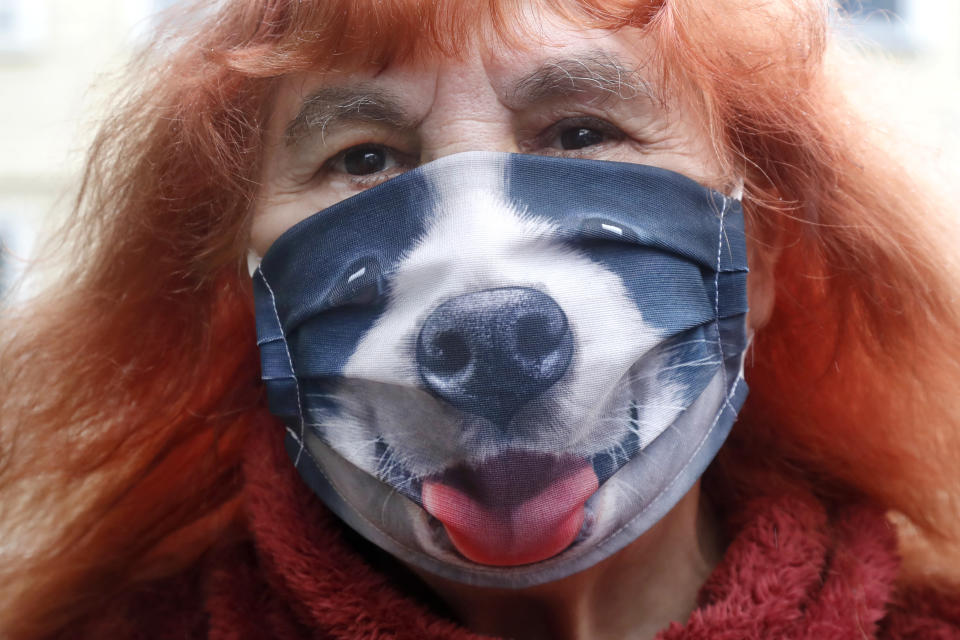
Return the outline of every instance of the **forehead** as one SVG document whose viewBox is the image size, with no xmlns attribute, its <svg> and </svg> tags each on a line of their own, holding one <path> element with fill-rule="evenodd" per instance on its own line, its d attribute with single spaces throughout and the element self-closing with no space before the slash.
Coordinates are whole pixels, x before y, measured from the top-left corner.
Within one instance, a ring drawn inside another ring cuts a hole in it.
<svg viewBox="0 0 960 640">
<path fill-rule="evenodd" d="M 482 84 L 489 86 L 506 106 L 541 92 L 545 98 L 552 91 L 566 88 L 571 91 L 582 91 L 590 85 L 597 89 L 620 93 L 653 92 L 655 81 L 649 53 L 650 48 L 640 29 L 628 27 L 615 31 L 579 26 L 557 16 L 541 19 L 539 27 L 526 39 L 494 39 L 489 42 L 476 37 L 454 54 L 435 47 L 421 52 L 416 57 L 393 60 L 382 65 L 334 70 L 315 69 L 289 74 L 281 79 L 274 113 L 288 117 L 317 90 L 327 87 L 372 87 L 405 100 L 421 101 L 433 93 L 439 76 L 444 74 L 458 78 L 461 85 Z"/>
</svg>

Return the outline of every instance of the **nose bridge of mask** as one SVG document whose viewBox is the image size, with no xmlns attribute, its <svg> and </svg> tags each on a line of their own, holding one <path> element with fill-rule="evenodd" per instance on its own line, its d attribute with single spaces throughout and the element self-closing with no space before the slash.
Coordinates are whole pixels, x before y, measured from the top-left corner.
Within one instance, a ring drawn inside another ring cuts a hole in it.
<svg viewBox="0 0 960 640">
<path fill-rule="evenodd" d="M 290 454 L 306 482 L 341 517 L 369 539 L 411 564 L 458 581 L 510 588 L 559 579 L 608 556 L 651 526 L 693 485 L 724 439 L 746 394 L 741 372 L 745 344 L 746 266 L 741 204 L 675 173 L 641 165 L 477 152 L 445 157 L 330 207 L 293 227 L 270 248 L 253 274 L 262 369 L 272 411 L 286 421 Z M 467 223 L 482 215 L 499 216 L 495 229 Z"/>
</svg>

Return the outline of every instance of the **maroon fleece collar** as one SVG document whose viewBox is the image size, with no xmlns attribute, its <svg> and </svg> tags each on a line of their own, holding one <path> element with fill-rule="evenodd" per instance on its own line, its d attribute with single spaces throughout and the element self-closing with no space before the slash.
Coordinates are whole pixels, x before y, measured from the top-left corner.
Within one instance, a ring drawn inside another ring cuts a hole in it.
<svg viewBox="0 0 960 640">
<path fill-rule="evenodd" d="M 741 640 L 777 638 L 843 639 L 885 637 L 890 624 L 881 624 L 893 594 L 898 565 L 894 533 L 879 509 L 858 505 L 839 509 L 829 518 L 824 505 L 807 492 L 799 491 L 790 494 L 749 500 L 733 520 L 741 523 L 722 561 L 700 592 L 700 607 L 683 626 L 677 622 L 657 636 L 663 640 Z M 329 513 L 298 478 L 282 447 L 279 430 L 265 429 L 253 435 L 245 465 L 247 509 L 261 572 L 274 595 L 282 599 L 297 618 L 296 628 L 309 632 L 302 637 L 429 639 L 462 639 L 479 637 L 433 611 L 385 574 L 375 570 L 345 538 L 343 525 Z M 208 605 L 213 624 L 217 624 L 216 608 Z M 301 637 L 291 628 L 289 637 Z M 279 625 L 271 628 L 279 638 Z"/>
</svg>

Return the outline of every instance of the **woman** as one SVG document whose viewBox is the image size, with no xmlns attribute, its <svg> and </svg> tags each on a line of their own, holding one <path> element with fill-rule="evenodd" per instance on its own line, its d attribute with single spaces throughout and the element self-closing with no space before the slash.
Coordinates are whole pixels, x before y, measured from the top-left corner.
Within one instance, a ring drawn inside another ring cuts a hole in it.
<svg viewBox="0 0 960 640">
<path fill-rule="evenodd" d="M 200 9 L 137 75 L 138 83 L 95 141 L 71 226 L 74 268 L 25 319 L 7 321 L 3 408 L 4 632 L 11 637 L 468 637 L 471 631 L 515 637 L 948 637 L 957 634 L 957 400 L 957 299 L 935 215 L 900 168 L 868 142 L 824 66 L 825 14 L 819 3 L 611 2 L 432 4 L 249 0 Z M 745 375 L 752 391 L 729 438 L 720 446 L 745 395 L 739 370 L 750 339 Z M 326 511 L 315 494 L 370 542 L 358 538 Z"/>
</svg>

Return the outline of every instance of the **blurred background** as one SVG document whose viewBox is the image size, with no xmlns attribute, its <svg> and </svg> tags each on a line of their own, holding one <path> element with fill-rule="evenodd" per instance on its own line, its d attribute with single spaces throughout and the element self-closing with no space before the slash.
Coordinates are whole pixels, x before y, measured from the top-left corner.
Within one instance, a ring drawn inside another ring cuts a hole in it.
<svg viewBox="0 0 960 640">
<path fill-rule="evenodd" d="M 168 8 L 175 11 L 176 0 L 0 0 L 0 179 L 0 299 L 24 267 L 42 230 L 69 213 L 72 193 L 78 178 L 85 150 L 101 116 L 108 109 L 107 98 L 125 61 L 159 24 L 157 13 Z M 842 37 L 855 43 L 858 53 L 868 58 L 874 73 L 865 106 L 878 114 L 878 122 L 896 122 L 896 134 L 912 139 L 929 161 L 957 184 L 960 174 L 960 0 L 848 0 L 840 3 L 851 16 L 836 25 Z"/>
</svg>

